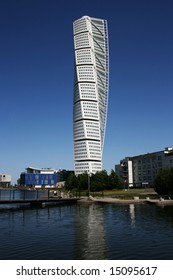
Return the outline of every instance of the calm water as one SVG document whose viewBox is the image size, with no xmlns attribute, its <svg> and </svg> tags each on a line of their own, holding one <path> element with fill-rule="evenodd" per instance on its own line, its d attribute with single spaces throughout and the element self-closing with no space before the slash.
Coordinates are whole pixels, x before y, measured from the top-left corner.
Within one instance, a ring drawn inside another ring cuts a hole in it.
<svg viewBox="0 0 173 280">
<path fill-rule="evenodd" d="M 65 259 L 133 259 L 173 259 L 173 206 L 167 206 L 163 208 L 158 206 L 144 204 L 136 205 L 92 204 L 78 203 L 71 205 L 62 205 L 55 207 L 47 208 L 6 210 L 0 211 L 0 259 Z"/>
</svg>

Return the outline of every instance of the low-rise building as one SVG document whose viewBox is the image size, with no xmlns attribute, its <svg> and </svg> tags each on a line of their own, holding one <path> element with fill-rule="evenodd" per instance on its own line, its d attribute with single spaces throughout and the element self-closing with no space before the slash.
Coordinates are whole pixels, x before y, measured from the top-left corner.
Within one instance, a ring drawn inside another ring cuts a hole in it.
<svg viewBox="0 0 173 280">
<path fill-rule="evenodd" d="M 0 174 L 0 186 L 3 187 L 9 187 L 11 184 L 11 175 L 4 174 Z"/>
<path fill-rule="evenodd" d="M 20 185 L 24 186 L 40 188 L 43 187 L 53 187 L 56 185 L 57 181 L 56 170 L 51 168 L 39 168 L 27 167 L 26 170 L 26 172 L 21 173 L 20 178 Z"/>
<path fill-rule="evenodd" d="M 127 157 L 121 160 L 120 159 L 120 164 L 115 165 L 115 172 L 123 179 L 124 183 L 127 187 L 141 187 L 152 186 L 154 185 L 154 181 L 158 173 L 161 169 L 173 167 L 173 149 L 172 147 L 170 148 L 165 148 L 165 150 L 160 151 L 131 157 Z"/>
<path fill-rule="evenodd" d="M 57 169 L 47 168 L 41 168 L 27 167 L 26 170 L 26 172 L 21 173 L 19 182 L 21 186 L 25 186 L 29 187 L 40 188 L 47 187 L 45 188 L 52 187 L 63 187 L 68 176 L 71 172 L 75 172 L 74 171 L 70 171 L 63 169 L 55 170 Z"/>
</svg>

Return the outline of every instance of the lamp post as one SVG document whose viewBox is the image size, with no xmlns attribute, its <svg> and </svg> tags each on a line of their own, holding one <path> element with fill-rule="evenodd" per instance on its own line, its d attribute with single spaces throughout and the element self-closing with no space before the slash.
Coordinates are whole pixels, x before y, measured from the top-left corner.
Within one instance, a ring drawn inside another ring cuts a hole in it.
<svg viewBox="0 0 173 280">
<path fill-rule="evenodd" d="M 90 195 L 90 173 L 88 173 L 88 198 Z"/>
</svg>

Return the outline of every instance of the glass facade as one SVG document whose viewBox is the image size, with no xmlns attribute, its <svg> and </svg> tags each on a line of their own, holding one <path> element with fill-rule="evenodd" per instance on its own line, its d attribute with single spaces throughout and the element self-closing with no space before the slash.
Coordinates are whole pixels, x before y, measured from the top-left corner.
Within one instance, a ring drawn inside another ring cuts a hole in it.
<svg viewBox="0 0 173 280">
<path fill-rule="evenodd" d="M 21 180 L 20 183 L 22 185 L 30 186 L 35 185 L 39 185 L 43 186 L 48 185 L 55 185 L 57 181 L 57 177 L 56 174 L 43 174 L 37 173 L 39 174 L 33 173 L 22 173 L 20 179 Z"/>
</svg>

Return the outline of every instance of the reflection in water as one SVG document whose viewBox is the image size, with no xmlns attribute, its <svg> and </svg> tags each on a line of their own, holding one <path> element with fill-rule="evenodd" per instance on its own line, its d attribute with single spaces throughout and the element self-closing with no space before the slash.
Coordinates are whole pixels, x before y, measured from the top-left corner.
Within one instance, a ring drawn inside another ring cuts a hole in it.
<svg viewBox="0 0 173 280">
<path fill-rule="evenodd" d="M 135 226 L 135 205 L 134 204 L 130 204 L 129 206 L 129 210 L 131 221 L 131 225 L 134 226 Z"/>
<path fill-rule="evenodd" d="M 143 204 L 136 205 L 94 204 L 77 203 L 72 205 L 61 205 L 57 207 L 17 210 L 8 210 L 0 211 L 0 259 L 38 259 L 51 260 L 96 259 L 125 259 L 149 259 L 173 259 L 173 207 L 171 206 L 162 208 L 155 205 Z"/>
<path fill-rule="evenodd" d="M 100 207 L 98 212 L 98 207 L 94 204 L 88 204 L 84 207 L 83 205 L 79 206 L 79 214 L 76 218 L 76 222 L 77 224 L 76 228 L 77 248 L 76 247 L 77 251 L 76 259 L 105 259 L 106 257 L 106 244 L 105 240 L 104 219 L 104 209 Z M 81 236 L 82 238 L 82 243 L 81 240 Z"/>
</svg>

